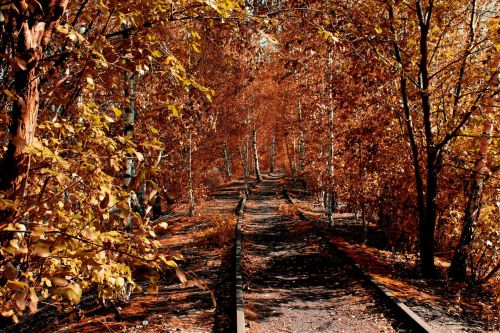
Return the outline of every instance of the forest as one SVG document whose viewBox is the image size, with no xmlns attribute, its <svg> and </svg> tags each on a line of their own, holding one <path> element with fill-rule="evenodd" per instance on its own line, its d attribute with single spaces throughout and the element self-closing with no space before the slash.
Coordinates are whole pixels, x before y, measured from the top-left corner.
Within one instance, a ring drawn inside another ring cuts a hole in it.
<svg viewBox="0 0 500 333">
<path fill-rule="evenodd" d="M 359 246 L 376 242 L 382 250 L 401 256 L 415 278 L 484 295 L 488 302 L 479 301 L 472 307 L 499 325 L 500 291 L 500 136 L 499 113 L 500 7 L 495 0 L 156 0 L 119 1 L 111 0 L 0 0 L 0 329 L 21 323 L 49 306 L 68 315 L 90 294 L 105 308 L 126 301 L 138 293 L 158 294 L 165 271 L 182 282 L 192 279 L 202 290 L 208 287 L 183 267 L 185 247 L 168 250 L 161 238 L 170 233 L 172 212 L 184 212 L 185 223 L 224 225 L 213 232 L 228 233 L 232 243 L 234 226 L 233 218 L 205 213 L 214 192 L 237 179 L 243 182 L 237 195 L 252 198 L 252 187 L 280 173 L 288 186 L 316 208 L 317 218 L 334 228 L 340 215 L 351 214 L 353 223 L 361 226 Z M 280 212 L 290 215 L 307 208 L 295 203 Z M 137 272 L 148 271 L 146 284 Z M 218 243 L 222 236 L 208 241 Z"/>
</svg>

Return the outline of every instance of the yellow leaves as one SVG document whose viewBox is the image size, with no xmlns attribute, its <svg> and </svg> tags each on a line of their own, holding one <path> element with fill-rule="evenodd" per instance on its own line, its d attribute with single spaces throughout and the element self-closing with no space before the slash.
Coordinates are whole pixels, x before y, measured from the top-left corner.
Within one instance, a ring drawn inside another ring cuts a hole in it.
<svg viewBox="0 0 500 333">
<path fill-rule="evenodd" d="M 167 265 L 174 268 L 177 268 L 178 266 L 176 262 L 172 260 L 166 260 L 165 263 Z"/>
<path fill-rule="evenodd" d="M 50 248 L 52 242 L 42 240 L 39 241 L 31 245 L 31 250 L 33 254 L 40 257 L 45 258 L 49 257 L 51 253 Z"/>
<path fill-rule="evenodd" d="M 335 33 L 335 34 L 329 31 L 322 27 L 320 27 L 319 32 L 319 33 L 323 38 L 326 41 L 330 43 L 336 43 L 339 41 L 338 37 L 338 33 Z"/>
<path fill-rule="evenodd" d="M 177 277 L 181 283 L 185 283 L 187 282 L 187 278 L 185 273 L 179 269 L 175 269 L 177 270 L 175 272 Z"/>
<path fill-rule="evenodd" d="M 13 90 L 4 89 L 2 92 L 9 98 L 7 99 L 13 100 L 17 100 L 17 95 L 15 91 Z"/>
<path fill-rule="evenodd" d="M 14 201 L 5 198 L 5 195 L 0 193 L 0 210 L 4 210 L 15 207 L 15 205 Z"/>
<path fill-rule="evenodd" d="M 115 107 L 112 107 L 111 109 L 114 113 L 116 118 L 120 118 L 122 114 L 122 111 L 119 109 Z"/>
<path fill-rule="evenodd" d="M 160 58 L 162 57 L 162 53 L 158 50 L 155 50 L 150 53 L 156 58 Z"/>
<path fill-rule="evenodd" d="M 81 298 L 82 294 L 82 290 L 79 284 L 77 283 L 73 283 L 63 288 L 58 288 L 52 291 L 51 294 L 54 295 L 58 295 L 63 297 L 70 301 L 71 304 L 75 305 L 80 303 Z"/>
<path fill-rule="evenodd" d="M 200 43 L 196 42 L 192 42 L 194 43 L 191 43 L 191 45 L 194 51 L 198 53 L 201 53 L 200 49 L 199 46 L 200 48 Z"/>
<path fill-rule="evenodd" d="M 377 34 L 381 34 L 383 31 L 379 24 L 376 24 L 375 26 L 375 30 Z"/>
<path fill-rule="evenodd" d="M 24 282 L 16 280 L 8 280 L 6 286 L 9 289 L 13 291 L 26 288 L 27 286 L 28 285 Z"/>
<path fill-rule="evenodd" d="M 1 312 L 1 315 L 4 317 L 11 317 L 13 319 L 14 323 L 18 323 L 19 321 L 18 317 L 15 315 L 14 310 L 10 309 L 11 310 L 5 310 Z"/>
<path fill-rule="evenodd" d="M 95 84 L 93 78 L 89 77 L 86 78 L 87 84 L 86 88 L 90 90 L 94 90 L 95 88 Z"/>
<path fill-rule="evenodd" d="M 68 25 L 58 25 L 56 28 L 57 31 L 63 34 L 67 34 L 69 33 L 69 29 Z"/>
<path fill-rule="evenodd" d="M 175 105 L 168 105 L 168 110 L 172 112 L 172 114 L 174 117 L 178 117 L 179 116 L 179 112 Z"/>
<path fill-rule="evenodd" d="M 190 34 L 191 34 L 191 36 L 193 39 L 200 40 L 201 38 L 199 34 L 199 33 L 194 30 L 192 30 Z"/>
<path fill-rule="evenodd" d="M 56 28 L 57 31 L 67 36 L 71 41 L 76 42 L 81 42 L 85 41 L 85 37 L 81 34 L 74 28 L 67 24 L 63 25 L 58 25 Z"/>
<path fill-rule="evenodd" d="M 147 34 L 147 39 L 151 42 L 155 42 L 156 40 L 156 36 L 151 34 Z"/>
</svg>

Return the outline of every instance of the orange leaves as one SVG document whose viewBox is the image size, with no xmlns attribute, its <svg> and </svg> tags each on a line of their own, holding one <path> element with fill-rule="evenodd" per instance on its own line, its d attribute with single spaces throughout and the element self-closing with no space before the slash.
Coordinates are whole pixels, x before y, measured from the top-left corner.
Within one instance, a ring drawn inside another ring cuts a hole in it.
<svg viewBox="0 0 500 333">
<path fill-rule="evenodd" d="M 10 280 L 15 280 L 18 274 L 18 271 L 16 267 L 9 261 L 1 267 L 0 272 L 1 276 L 5 279 Z"/>
</svg>

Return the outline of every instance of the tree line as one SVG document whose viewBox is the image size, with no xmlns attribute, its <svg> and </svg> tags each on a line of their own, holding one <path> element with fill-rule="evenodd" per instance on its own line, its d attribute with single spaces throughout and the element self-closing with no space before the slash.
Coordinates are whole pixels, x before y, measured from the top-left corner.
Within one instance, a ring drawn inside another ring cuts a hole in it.
<svg viewBox="0 0 500 333">
<path fill-rule="evenodd" d="M 134 269 L 146 265 L 156 270 L 177 269 L 178 255 L 159 252 L 155 220 L 174 207 L 184 206 L 191 215 L 210 190 L 235 177 L 260 178 L 262 172 L 285 168 L 292 179 L 320 197 L 329 222 L 341 203 L 359 214 L 365 223 L 380 226 L 395 249 L 419 253 L 421 273 L 429 278 L 435 276 L 435 254 L 451 259 L 450 276 L 482 283 L 494 278 L 500 269 L 498 146 L 497 120 L 499 40 L 498 35 L 498 4 L 491 0 L 445 1 L 255 1 L 77 1 L 3 1 L 0 6 L 0 85 L 0 131 L 2 147 L 0 166 L 0 292 L 2 315 L 16 321 L 28 311 L 35 312 L 41 299 L 51 299 L 60 306 L 79 303 L 83 291 L 96 286 L 101 300 L 126 298 L 129 290 L 139 287 L 133 277 Z M 149 291 L 154 292 L 157 279 L 151 279 Z"/>
</svg>

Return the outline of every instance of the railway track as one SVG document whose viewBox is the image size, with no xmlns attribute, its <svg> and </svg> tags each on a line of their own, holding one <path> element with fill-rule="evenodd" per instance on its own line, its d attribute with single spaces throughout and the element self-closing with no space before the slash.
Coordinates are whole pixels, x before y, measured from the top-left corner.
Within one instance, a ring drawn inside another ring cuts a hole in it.
<svg viewBox="0 0 500 333">
<path fill-rule="evenodd" d="M 290 196 L 283 192 L 280 176 L 270 175 L 257 185 L 250 197 L 242 199 L 239 206 L 236 240 L 236 307 L 236 333 L 250 332 L 254 333 L 267 332 L 435 332 L 430 326 L 387 290 L 380 285 L 344 254 L 326 241 L 318 229 L 311 225 L 300 226 L 295 219 L 282 216 L 280 208 L 292 202 Z"/>
</svg>

